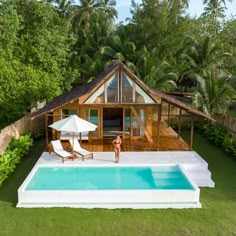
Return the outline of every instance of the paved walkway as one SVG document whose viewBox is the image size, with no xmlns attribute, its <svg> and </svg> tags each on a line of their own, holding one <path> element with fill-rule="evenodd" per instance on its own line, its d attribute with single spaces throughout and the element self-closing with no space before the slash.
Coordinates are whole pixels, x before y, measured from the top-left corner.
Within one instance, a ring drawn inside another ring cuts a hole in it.
<svg viewBox="0 0 236 236">
<path fill-rule="evenodd" d="M 196 165 L 203 165 L 207 168 L 207 162 L 202 158 L 194 151 L 157 151 L 159 152 L 153 151 L 148 152 L 121 152 L 120 159 L 120 163 L 117 164 L 115 163 L 114 152 L 94 152 L 94 159 L 87 159 L 83 162 L 81 158 L 75 159 L 74 161 L 70 160 L 66 160 L 63 164 L 60 158 L 55 154 L 49 154 L 48 152 L 44 152 L 37 163 L 41 165 L 57 164 L 68 165 L 103 165 L 141 165 L 164 164 L 173 164 Z"/>
</svg>

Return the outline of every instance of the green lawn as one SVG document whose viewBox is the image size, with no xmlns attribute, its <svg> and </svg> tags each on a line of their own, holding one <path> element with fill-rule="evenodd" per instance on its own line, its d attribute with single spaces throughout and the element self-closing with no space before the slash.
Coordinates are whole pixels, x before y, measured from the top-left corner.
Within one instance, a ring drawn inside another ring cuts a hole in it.
<svg viewBox="0 0 236 236">
<path fill-rule="evenodd" d="M 202 209 L 177 209 L 133 210 L 128 209 L 118 210 L 94 209 L 95 210 L 62 208 L 40 209 L 18 209 L 15 207 L 17 202 L 17 189 L 23 181 L 44 149 L 44 141 L 37 141 L 29 156 L 24 159 L 15 172 L 3 185 L 0 189 L 0 235 L 31 235 L 35 236 L 60 235 L 122 235 L 126 236 L 139 235 L 162 235 L 166 236 L 171 235 L 205 235 L 209 236 L 236 235 L 236 162 L 227 156 L 222 150 L 211 144 L 200 134 L 195 133 L 194 137 L 195 139 L 194 148 L 209 164 L 209 168 L 213 175 L 213 179 L 216 183 L 216 188 L 201 188 L 201 195 L 200 200 L 202 204 Z M 184 138 L 189 136 L 189 132 L 183 133 Z"/>
<path fill-rule="evenodd" d="M 236 118 L 236 109 L 230 109 L 229 111 L 228 109 L 227 115 L 232 117 Z"/>
<path fill-rule="evenodd" d="M 232 117 L 236 118 L 236 102 L 233 102 L 231 105 L 230 109 L 228 109 L 227 115 L 231 116 Z"/>
</svg>

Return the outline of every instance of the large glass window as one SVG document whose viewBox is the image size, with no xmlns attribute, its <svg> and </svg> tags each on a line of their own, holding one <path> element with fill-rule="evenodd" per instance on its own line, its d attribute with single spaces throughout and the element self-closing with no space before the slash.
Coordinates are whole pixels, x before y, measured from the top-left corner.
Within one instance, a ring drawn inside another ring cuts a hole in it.
<svg viewBox="0 0 236 236">
<path fill-rule="evenodd" d="M 98 125 L 98 110 L 96 109 L 88 109 L 87 112 L 87 117 L 88 121 L 96 125 Z"/>
<path fill-rule="evenodd" d="M 147 103 L 151 104 L 155 103 L 153 99 L 138 85 L 132 80 L 123 72 L 122 71 L 121 77 L 121 81 L 119 78 L 119 72 L 117 72 L 95 92 L 93 93 L 85 103 L 87 104 L 96 103 Z"/>
<path fill-rule="evenodd" d="M 138 103 L 154 103 L 153 99 L 136 84 L 135 87 L 135 102 Z"/>
<path fill-rule="evenodd" d="M 125 136 L 129 136 L 130 135 L 131 127 L 131 113 L 130 109 L 125 109 L 125 128 L 124 126 L 125 130 Z"/>
<path fill-rule="evenodd" d="M 132 121 L 133 129 L 133 135 L 136 136 L 144 136 L 144 131 L 139 124 L 136 117 L 134 115 L 133 118 L 133 123 Z M 145 113 L 143 109 L 139 109 L 138 112 L 140 118 L 142 123 L 145 125 Z"/>
<path fill-rule="evenodd" d="M 122 94 L 121 101 L 124 103 L 133 103 L 134 101 L 134 95 L 133 90 L 134 92 L 133 88 L 134 86 L 133 81 L 128 78 L 125 73 L 122 73 L 122 81 L 121 86 L 122 84 L 122 90 L 121 88 Z"/>
<path fill-rule="evenodd" d="M 98 103 L 105 103 L 105 98 L 104 85 L 103 85 L 86 101 L 86 104 L 96 103 L 100 104 Z"/>
<path fill-rule="evenodd" d="M 107 83 L 107 102 L 110 103 L 115 103 L 119 102 L 119 93 L 118 84 L 119 86 L 118 79 L 118 73 L 116 73 Z"/>
<path fill-rule="evenodd" d="M 98 109 L 87 109 L 86 112 L 87 120 L 92 123 L 96 125 L 98 125 L 98 120 L 99 114 Z M 93 137 L 97 137 L 98 135 L 97 128 L 96 131 L 92 131 L 91 134 Z"/>
</svg>

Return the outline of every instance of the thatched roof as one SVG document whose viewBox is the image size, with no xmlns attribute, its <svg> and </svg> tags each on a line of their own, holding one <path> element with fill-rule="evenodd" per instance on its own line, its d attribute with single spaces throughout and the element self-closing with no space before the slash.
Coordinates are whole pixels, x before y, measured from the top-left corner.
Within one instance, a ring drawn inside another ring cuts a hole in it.
<svg viewBox="0 0 236 236">
<path fill-rule="evenodd" d="M 135 74 L 120 61 L 116 60 L 112 62 L 112 63 L 105 67 L 103 71 L 92 81 L 91 82 L 84 85 L 78 86 L 63 94 L 55 98 L 49 103 L 41 109 L 31 114 L 31 118 L 33 119 L 44 114 L 51 112 L 55 109 L 56 109 L 79 98 L 93 90 L 97 85 L 102 83 L 102 82 L 109 74 L 118 70 L 118 69 L 122 69 L 128 71 L 132 76 L 142 87 L 145 86 L 145 90 L 149 92 L 151 96 L 151 94 L 153 94 L 159 97 L 163 100 L 182 109 L 191 114 L 204 118 L 212 120 L 214 120 L 202 112 L 195 109 L 191 107 L 171 96 L 157 90 L 149 87 L 144 84 Z"/>
</svg>

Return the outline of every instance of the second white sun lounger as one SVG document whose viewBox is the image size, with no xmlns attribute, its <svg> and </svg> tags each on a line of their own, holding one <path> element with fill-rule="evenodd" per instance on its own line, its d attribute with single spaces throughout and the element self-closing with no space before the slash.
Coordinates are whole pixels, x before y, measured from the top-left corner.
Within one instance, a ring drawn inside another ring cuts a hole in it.
<svg viewBox="0 0 236 236">
<path fill-rule="evenodd" d="M 82 160 L 84 161 L 84 158 L 92 158 L 93 160 L 93 153 L 87 150 L 82 148 L 80 145 L 79 141 L 76 139 L 70 139 L 69 141 L 73 149 L 73 151 L 77 153 L 78 155 L 82 156 Z"/>
</svg>

